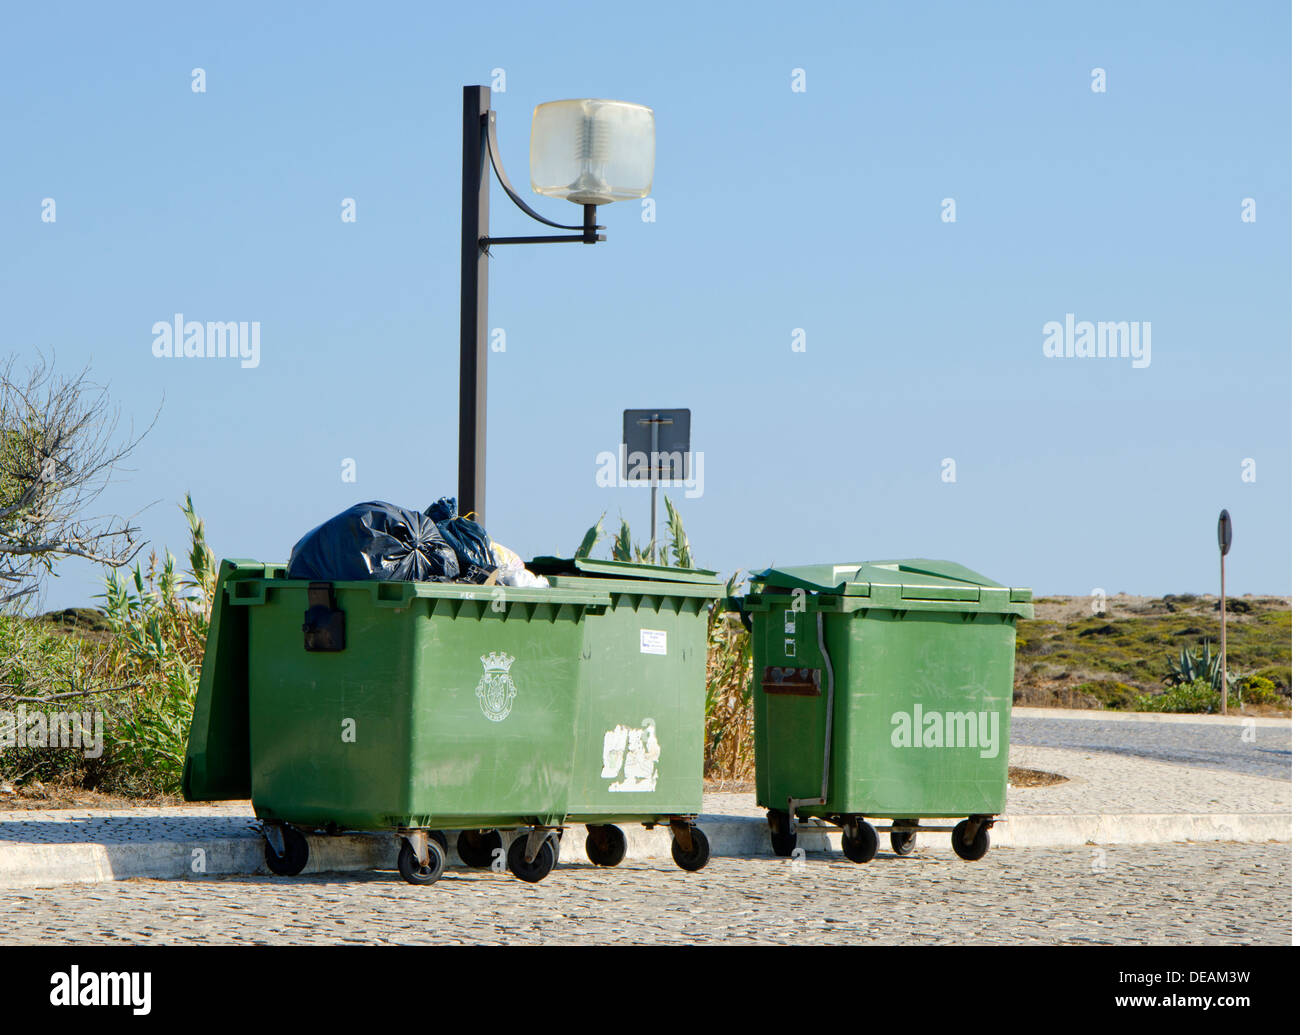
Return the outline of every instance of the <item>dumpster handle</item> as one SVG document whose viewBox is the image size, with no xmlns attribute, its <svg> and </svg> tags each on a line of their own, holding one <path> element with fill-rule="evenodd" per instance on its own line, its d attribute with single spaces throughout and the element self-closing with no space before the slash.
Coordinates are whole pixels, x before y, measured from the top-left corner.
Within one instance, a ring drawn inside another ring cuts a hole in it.
<svg viewBox="0 0 1300 1035">
<path fill-rule="evenodd" d="M 788 833 L 797 834 L 796 808 L 802 805 L 826 805 L 829 786 L 829 771 L 832 743 L 834 692 L 834 676 L 830 657 L 825 644 L 823 614 L 820 608 L 816 612 L 816 619 L 818 646 L 824 661 L 827 675 L 826 716 L 825 738 L 821 792 L 820 798 L 788 798 Z"/>
</svg>

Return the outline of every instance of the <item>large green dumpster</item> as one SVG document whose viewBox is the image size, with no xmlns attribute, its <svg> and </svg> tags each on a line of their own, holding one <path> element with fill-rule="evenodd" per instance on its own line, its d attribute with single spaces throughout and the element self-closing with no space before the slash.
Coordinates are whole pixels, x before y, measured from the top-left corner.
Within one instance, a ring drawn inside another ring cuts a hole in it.
<svg viewBox="0 0 1300 1035">
<path fill-rule="evenodd" d="M 901 855 L 911 850 L 918 830 L 949 829 L 925 824 L 925 819 L 963 817 L 951 834 L 955 851 L 965 859 L 980 858 L 988 848 L 988 827 L 1005 808 L 1016 619 L 1033 617 L 1029 589 L 1008 588 L 953 562 L 916 559 L 778 568 L 754 572 L 750 593 L 739 603 L 752 623 L 757 801 L 768 810 L 774 851 L 787 856 L 794 849 L 801 820 L 822 819 L 842 827 L 844 854 L 861 863 L 875 856 L 879 839 L 869 818 L 888 818 L 892 847 Z"/>
<path fill-rule="evenodd" d="M 673 856 L 684 868 L 697 869 L 708 860 L 707 839 L 682 819 L 700 813 L 702 801 L 708 607 L 721 596 L 723 587 L 714 572 L 611 561 L 537 559 L 529 566 L 547 574 L 556 590 L 598 590 L 608 595 L 609 604 L 585 621 L 569 821 L 588 824 L 587 852 L 593 862 L 608 865 L 621 860 L 626 845 L 615 824 L 620 822 L 665 823 L 673 827 Z"/>
<path fill-rule="evenodd" d="M 226 560 L 221 566 L 183 784 L 188 801 L 249 795 L 267 830 L 267 862 L 275 872 L 299 873 L 307 861 L 304 831 L 389 830 L 400 835 L 399 870 L 412 884 L 436 881 L 444 863 L 443 830 L 461 830 L 459 854 L 473 865 L 488 865 L 502 842 L 496 830 L 529 827 L 529 835 L 512 841 L 506 860 L 512 872 L 526 880 L 541 880 L 555 863 L 554 839 L 571 816 L 600 821 L 591 835 L 601 846 L 610 836 L 602 825 L 624 816 L 673 825 L 675 844 L 694 845 L 701 797 L 704 626 L 682 617 L 699 613 L 695 582 L 676 587 L 643 577 L 629 590 L 619 581 L 584 576 L 580 562 L 553 562 L 561 572 L 548 590 L 448 583 L 372 581 L 317 583 L 287 579 L 282 566 Z M 638 743 L 624 749 L 631 777 L 603 782 L 607 799 L 634 805 L 602 808 L 592 803 L 593 783 L 604 770 L 601 748 L 590 750 L 593 729 L 640 731 Z M 648 780 L 641 773 L 652 741 L 659 751 Z M 688 869 L 701 855 L 682 848 L 674 852 Z M 692 692 L 681 681 L 698 668 L 700 678 Z M 675 653 L 656 652 L 665 641 Z"/>
</svg>

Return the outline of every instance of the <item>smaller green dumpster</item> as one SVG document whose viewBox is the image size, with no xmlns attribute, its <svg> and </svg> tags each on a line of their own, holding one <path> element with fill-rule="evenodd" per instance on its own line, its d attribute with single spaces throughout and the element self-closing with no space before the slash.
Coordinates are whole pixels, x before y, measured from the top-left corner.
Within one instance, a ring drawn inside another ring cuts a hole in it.
<svg viewBox="0 0 1300 1035">
<path fill-rule="evenodd" d="M 547 575 L 555 591 L 598 591 L 608 596 L 608 605 L 585 618 L 572 777 L 569 792 L 568 821 L 587 824 L 587 856 L 598 865 L 616 865 L 625 856 L 626 842 L 616 823 L 663 824 L 673 830 L 672 855 L 682 869 L 697 870 L 708 862 L 708 838 L 690 821 L 702 808 L 708 608 L 721 598 L 724 587 L 713 571 L 580 558 L 575 560 L 540 558 L 530 562 L 530 569 Z"/>
<path fill-rule="evenodd" d="M 1006 587 L 951 561 L 914 559 L 776 568 L 753 572 L 750 594 L 735 603 L 752 626 L 757 801 L 767 812 L 775 853 L 790 856 L 801 829 L 826 829 L 815 819 L 841 826 L 843 853 L 857 863 L 872 859 L 880 842 L 871 818 L 888 819 L 891 845 L 900 856 L 912 851 L 917 831 L 950 829 L 924 821 L 961 817 L 951 833 L 954 850 L 965 860 L 979 859 L 988 850 L 990 825 L 1005 808 L 1016 619 L 1033 617 L 1030 590 Z"/>
<path fill-rule="evenodd" d="M 500 849 L 513 875 L 536 882 L 551 872 L 566 822 L 588 824 L 588 857 L 606 866 L 622 860 L 621 820 L 671 827 L 674 859 L 687 871 L 707 862 L 708 842 L 693 823 L 701 808 L 707 604 L 723 591 L 713 573 L 548 558 L 529 566 L 552 575 L 550 588 L 397 581 L 311 582 L 286 578 L 284 566 L 229 560 L 221 564 L 183 779 L 187 801 L 250 797 L 265 830 L 267 867 L 286 876 L 301 872 L 308 860 L 307 832 L 390 831 L 399 837 L 398 870 L 410 884 L 432 884 L 445 866 L 446 830 L 458 831 L 457 852 L 469 866 L 492 866 Z"/>
</svg>

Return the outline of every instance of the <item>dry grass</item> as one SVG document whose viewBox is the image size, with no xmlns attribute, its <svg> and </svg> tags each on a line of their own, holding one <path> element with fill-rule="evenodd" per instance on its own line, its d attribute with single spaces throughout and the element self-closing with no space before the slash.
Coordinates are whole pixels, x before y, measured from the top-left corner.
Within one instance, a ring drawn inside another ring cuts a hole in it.
<svg viewBox="0 0 1300 1035">
<path fill-rule="evenodd" d="M 1049 786 L 1067 782 L 1068 778 L 1060 774 L 1022 767 L 1012 766 L 1009 769 L 1009 782 L 1012 787 L 1019 788 Z"/>
</svg>

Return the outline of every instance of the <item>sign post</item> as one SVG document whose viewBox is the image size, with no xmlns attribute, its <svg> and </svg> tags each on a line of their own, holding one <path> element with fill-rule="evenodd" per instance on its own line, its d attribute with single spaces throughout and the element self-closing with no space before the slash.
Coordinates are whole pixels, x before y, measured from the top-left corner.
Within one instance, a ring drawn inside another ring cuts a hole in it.
<svg viewBox="0 0 1300 1035">
<path fill-rule="evenodd" d="M 1232 536 L 1232 527 L 1229 513 L 1225 508 L 1219 515 L 1217 528 L 1218 542 L 1220 554 L 1221 580 L 1220 608 L 1221 622 L 1221 714 L 1226 715 L 1228 702 L 1227 681 L 1226 620 L 1226 567 L 1225 560 L 1231 544 Z"/>
<path fill-rule="evenodd" d="M 651 496 L 651 526 L 650 545 L 651 563 L 657 563 L 655 559 L 657 536 L 657 491 L 659 480 L 666 474 L 670 481 L 690 477 L 690 455 L 689 451 L 690 409 L 629 410 L 624 411 L 623 459 L 624 475 L 627 482 L 650 480 Z"/>
</svg>

